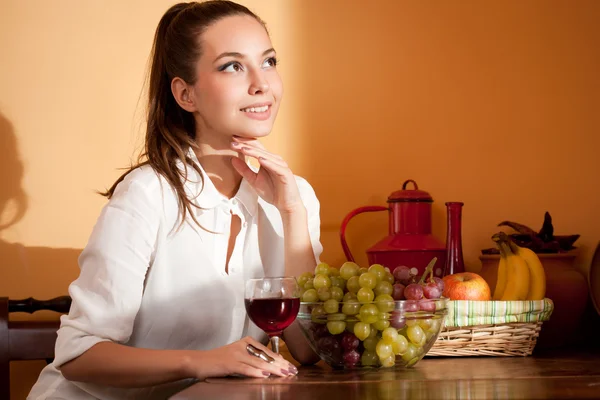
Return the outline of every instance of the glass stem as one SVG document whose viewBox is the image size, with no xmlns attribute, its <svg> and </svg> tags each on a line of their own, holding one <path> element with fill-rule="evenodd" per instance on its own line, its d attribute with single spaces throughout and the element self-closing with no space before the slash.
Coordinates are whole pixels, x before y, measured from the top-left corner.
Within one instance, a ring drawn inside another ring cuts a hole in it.
<svg viewBox="0 0 600 400">
<path fill-rule="evenodd" d="M 277 354 L 279 354 L 279 342 L 280 338 L 277 336 L 273 336 L 270 338 L 271 342 L 272 351 Z"/>
</svg>

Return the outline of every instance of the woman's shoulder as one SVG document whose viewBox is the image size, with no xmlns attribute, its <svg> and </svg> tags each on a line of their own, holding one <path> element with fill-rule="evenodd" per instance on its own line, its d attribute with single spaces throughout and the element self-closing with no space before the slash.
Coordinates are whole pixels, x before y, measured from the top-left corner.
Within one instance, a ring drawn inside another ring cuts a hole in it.
<svg viewBox="0 0 600 400">
<path fill-rule="evenodd" d="M 158 173 L 149 165 L 145 164 L 134 168 L 129 172 L 117 186 L 114 191 L 113 198 L 136 196 L 143 196 L 155 200 L 165 196 L 172 197 L 172 190 L 164 177 Z"/>
</svg>

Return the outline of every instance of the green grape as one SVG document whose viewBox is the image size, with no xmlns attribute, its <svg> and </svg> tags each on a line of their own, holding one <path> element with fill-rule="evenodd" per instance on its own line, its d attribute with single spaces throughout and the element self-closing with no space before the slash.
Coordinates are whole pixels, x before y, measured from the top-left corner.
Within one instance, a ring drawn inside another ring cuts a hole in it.
<svg viewBox="0 0 600 400">
<path fill-rule="evenodd" d="M 344 302 L 342 306 L 342 312 L 347 315 L 350 316 L 358 314 L 360 312 L 361 304 L 356 300 L 349 300 L 345 302 Z"/>
<path fill-rule="evenodd" d="M 379 312 L 378 308 L 373 304 L 363 304 L 359 312 L 360 317 L 361 321 L 367 323 L 367 324 L 371 324 L 377 321 Z"/>
<path fill-rule="evenodd" d="M 425 334 L 423 330 L 419 325 L 414 325 L 416 326 L 409 326 L 407 329 L 407 336 L 410 341 L 417 346 L 423 346 L 425 343 L 426 338 Z"/>
<path fill-rule="evenodd" d="M 393 274 L 387 271 L 386 272 L 386 273 L 383 280 L 388 282 L 392 285 L 394 285 L 395 281 Z"/>
<path fill-rule="evenodd" d="M 317 290 L 317 294 L 320 301 L 326 301 L 331 298 L 331 293 L 329 289 L 327 288 L 322 287 Z"/>
<path fill-rule="evenodd" d="M 317 305 L 319 306 L 314 307 L 312 311 L 311 312 L 311 318 L 313 322 L 325 321 L 324 320 L 324 316 L 327 314 L 324 309 L 322 305 Z"/>
<path fill-rule="evenodd" d="M 305 302 L 317 302 L 318 300 L 318 295 L 316 290 L 314 289 L 309 289 L 305 291 L 302 297 L 302 301 Z"/>
<path fill-rule="evenodd" d="M 405 351 L 402 355 L 402 359 L 406 362 L 408 362 L 417 357 L 418 352 L 418 348 L 413 344 L 409 342 Z"/>
<path fill-rule="evenodd" d="M 359 276 L 359 286 L 363 288 L 374 289 L 377 283 L 377 280 L 376 275 L 368 272 L 365 272 Z"/>
<path fill-rule="evenodd" d="M 395 364 L 395 355 L 392 353 L 391 355 L 384 359 L 380 359 L 382 367 L 384 367 L 389 368 L 394 366 Z"/>
<path fill-rule="evenodd" d="M 363 342 L 364 347 L 367 351 L 371 351 L 374 352 L 376 348 L 377 342 L 378 344 L 379 339 L 375 337 L 367 337 Z"/>
<path fill-rule="evenodd" d="M 393 287 L 391 283 L 382 280 L 375 285 L 374 292 L 376 295 L 383 295 L 381 294 L 391 295 L 393 292 Z"/>
<path fill-rule="evenodd" d="M 375 338 L 379 339 L 381 337 L 378 334 L 378 330 L 376 329 L 371 329 L 369 335 L 370 338 Z"/>
<path fill-rule="evenodd" d="M 390 325 L 390 324 L 389 320 L 385 319 L 379 319 L 371 325 L 377 330 L 382 331 L 389 327 Z"/>
<path fill-rule="evenodd" d="M 326 275 L 322 274 L 317 274 L 313 280 L 314 288 L 317 289 L 323 288 L 327 288 L 331 287 L 331 282 L 330 278 Z"/>
<path fill-rule="evenodd" d="M 343 290 L 345 287 L 345 281 L 342 277 L 338 276 L 330 276 L 331 286 L 332 287 L 337 287 Z"/>
<path fill-rule="evenodd" d="M 308 280 L 304 286 L 304 288 L 305 290 L 314 289 L 314 285 L 313 283 L 314 279 L 310 279 L 309 282 Z"/>
<path fill-rule="evenodd" d="M 374 264 L 369 267 L 368 272 L 372 273 L 375 275 L 378 282 L 383 280 L 384 277 L 386 272 L 383 266 L 379 264 Z"/>
<path fill-rule="evenodd" d="M 388 358 L 393 353 L 391 344 L 389 344 L 382 340 L 379 340 L 376 346 L 376 352 L 380 359 L 381 360 Z"/>
<path fill-rule="evenodd" d="M 409 343 L 405 336 L 398 334 L 395 341 L 392 343 L 392 347 L 394 354 L 399 355 L 401 355 L 407 350 Z"/>
<path fill-rule="evenodd" d="M 435 334 L 435 333 L 430 331 L 426 331 L 425 333 L 426 339 L 426 343 L 430 341 L 432 339 Z"/>
<path fill-rule="evenodd" d="M 330 321 L 328 322 L 327 323 L 327 328 L 329 332 L 333 335 L 341 334 L 345 329 L 347 324 L 343 321 Z"/>
<path fill-rule="evenodd" d="M 346 321 L 346 331 L 352 333 L 354 333 L 354 327 L 356 323 L 356 321 Z"/>
<path fill-rule="evenodd" d="M 414 319 L 406 319 L 406 326 L 409 327 L 413 326 L 417 326 L 419 322 L 418 320 L 413 318 Z"/>
<path fill-rule="evenodd" d="M 328 314 L 330 314 L 337 313 L 339 309 L 339 303 L 337 300 L 333 299 L 329 299 L 324 302 L 323 307 Z"/>
<path fill-rule="evenodd" d="M 394 328 L 390 327 L 383 330 L 382 335 L 382 340 L 389 344 L 393 344 L 397 340 L 398 336 L 399 336 L 397 330 Z"/>
<path fill-rule="evenodd" d="M 334 313 L 327 315 L 327 320 L 330 321 L 343 321 L 346 319 L 346 315 L 342 313 Z"/>
<path fill-rule="evenodd" d="M 361 287 L 357 293 L 357 297 L 358 301 L 364 304 L 365 303 L 370 303 L 373 301 L 374 297 L 375 296 L 373 291 L 364 287 Z"/>
<path fill-rule="evenodd" d="M 341 267 L 339 271 L 340 272 L 340 276 L 346 280 L 347 280 L 354 276 L 358 276 L 358 271 L 360 267 L 357 264 L 353 262 L 345 262 Z"/>
<path fill-rule="evenodd" d="M 350 292 L 346 292 L 343 297 L 342 301 L 346 302 L 350 300 L 357 300 L 357 297 L 355 293 Z"/>
<path fill-rule="evenodd" d="M 380 311 L 383 312 L 390 312 L 394 310 L 394 306 L 395 306 L 394 300 L 391 295 L 387 294 L 381 294 L 376 297 L 375 296 L 374 302 L 377 306 Z"/>
<path fill-rule="evenodd" d="M 356 337 L 360 340 L 364 341 L 369 335 L 371 330 L 369 324 L 364 322 L 356 322 L 354 328 L 354 333 Z"/>
<path fill-rule="evenodd" d="M 342 289 L 338 287 L 333 287 L 333 285 L 330 289 L 331 294 L 331 298 L 336 300 L 338 301 L 342 301 L 344 294 Z"/>
<path fill-rule="evenodd" d="M 360 267 L 358 271 L 358 276 L 362 275 L 364 273 L 368 272 L 368 269 L 363 267 Z"/>
<path fill-rule="evenodd" d="M 417 357 L 419 356 L 415 357 L 409 361 L 408 362 L 406 365 L 406 367 L 410 367 L 417 363 L 419 361 L 419 357 Z"/>
<path fill-rule="evenodd" d="M 308 281 L 313 279 L 313 274 L 310 272 L 303 272 L 299 277 L 297 281 L 299 287 L 304 287 L 305 285 Z"/>
<path fill-rule="evenodd" d="M 359 279 L 359 277 L 355 276 L 354 276 L 349 279 L 348 279 L 346 283 L 346 287 L 349 292 L 354 293 L 356 294 L 360 288 Z"/>
<path fill-rule="evenodd" d="M 300 287 L 298 294 L 300 299 L 302 299 L 303 295 L 304 294 L 306 290 L 304 288 Z"/>
<path fill-rule="evenodd" d="M 378 363 L 379 359 L 377 355 L 374 350 L 372 351 L 364 351 L 361 357 L 361 364 L 364 366 L 376 366 Z"/>
<path fill-rule="evenodd" d="M 425 318 L 427 319 L 422 319 L 419 321 L 419 325 L 424 331 L 430 330 L 433 324 L 433 319 L 429 318 Z"/>
<path fill-rule="evenodd" d="M 319 263 L 315 268 L 314 274 L 315 276 L 319 274 L 328 275 L 329 273 L 329 265 L 326 263 Z"/>
<path fill-rule="evenodd" d="M 329 276 L 331 277 L 335 277 L 333 276 L 339 277 L 340 275 L 339 269 L 335 267 L 331 267 L 331 265 L 328 270 Z"/>
<path fill-rule="evenodd" d="M 431 321 L 431 326 L 429 330 L 432 332 L 436 333 L 440 330 L 441 320 L 440 318 L 433 318 Z"/>
</svg>

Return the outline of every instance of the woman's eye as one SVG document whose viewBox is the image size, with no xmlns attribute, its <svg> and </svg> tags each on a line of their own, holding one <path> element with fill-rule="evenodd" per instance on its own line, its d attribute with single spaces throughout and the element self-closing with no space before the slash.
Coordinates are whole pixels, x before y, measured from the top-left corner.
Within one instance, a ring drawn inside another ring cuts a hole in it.
<svg viewBox="0 0 600 400">
<path fill-rule="evenodd" d="M 271 67 L 275 67 L 277 64 L 278 63 L 276 58 L 274 57 L 270 57 L 264 61 L 263 67 L 267 67 L 265 68 Z"/>
<path fill-rule="evenodd" d="M 231 62 L 229 63 L 228 63 L 219 68 L 219 71 L 230 72 L 238 72 L 242 70 L 242 66 L 237 62 Z"/>
</svg>

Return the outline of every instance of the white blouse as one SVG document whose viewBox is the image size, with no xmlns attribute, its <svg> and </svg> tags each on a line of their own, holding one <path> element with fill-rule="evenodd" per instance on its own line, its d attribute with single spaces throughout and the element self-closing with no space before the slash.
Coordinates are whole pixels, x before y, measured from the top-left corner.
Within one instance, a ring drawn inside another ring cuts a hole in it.
<svg viewBox="0 0 600 400">
<path fill-rule="evenodd" d="M 62 376 L 59 367 L 83 353 L 98 342 L 111 341 L 138 348 L 159 349 L 211 349 L 226 345 L 249 335 L 265 343 L 267 336 L 248 319 L 244 304 L 244 282 L 250 278 L 285 275 L 283 228 L 279 211 L 272 205 L 261 199 L 244 179 L 237 194 L 231 200 L 220 194 L 202 169 L 203 187 L 196 170 L 188 167 L 188 179 L 184 187 L 200 208 L 194 214 L 205 230 L 198 227 L 189 216 L 178 231 L 178 199 L 165 179 L 159 176 L 147 165 L 131 172 L 117 187 L 113 196 L 102 210 L 88 243 L 79 258 L 80 276 L 68 287 L 72 302 L 69 314 L 62 316 L 55 349 L 55 360 L 42 371 L 28 398 L 33 400 L 54 399 L 162 399 L 192 382 L 188 380 L 142 389 L 122 389 L 69 381 Z M 306 179 L 295 177 L 308 215 L 308 228 L 317 262 L 321 253 L 319 203 L 314 191 Z M 241 218 L 241 227 L 226 271 L 225 267 L 232 214 Z M 197 162 L 194 152 L 189 155 Z"/>
</svg>

